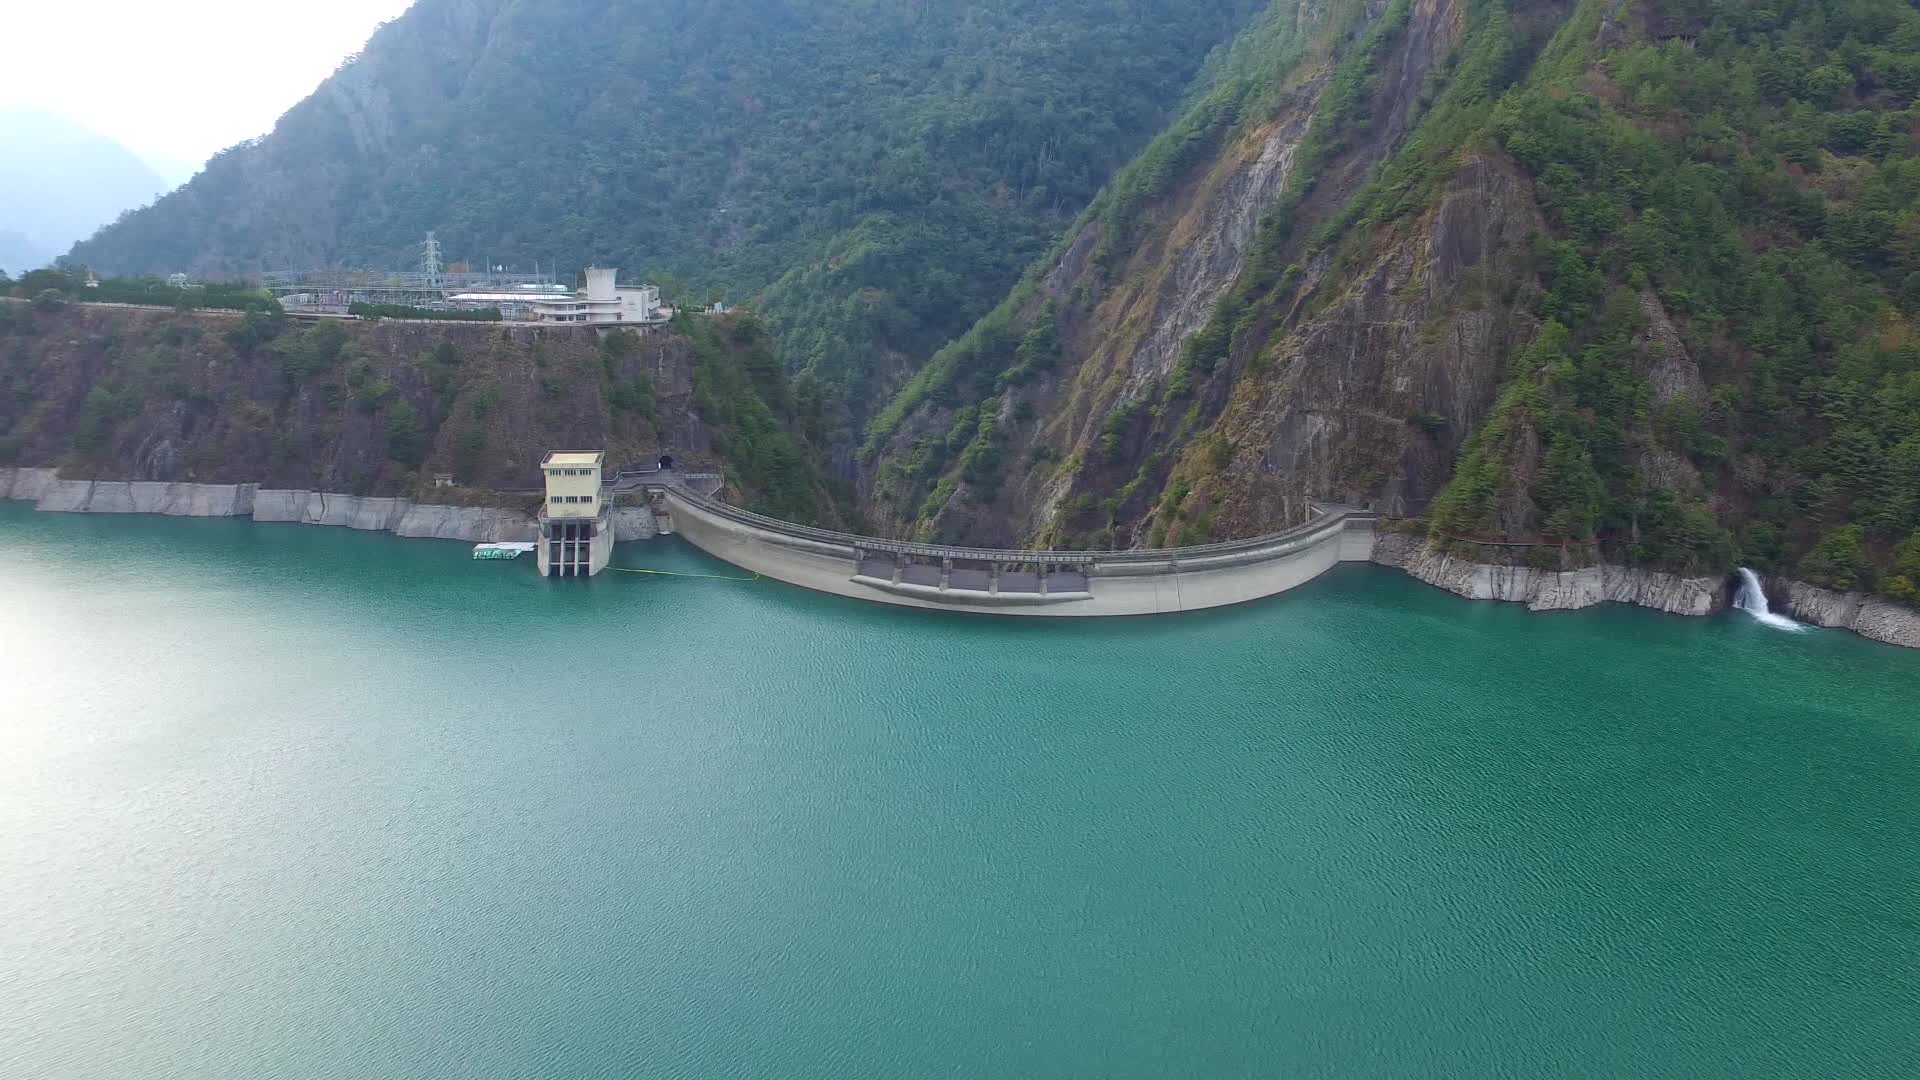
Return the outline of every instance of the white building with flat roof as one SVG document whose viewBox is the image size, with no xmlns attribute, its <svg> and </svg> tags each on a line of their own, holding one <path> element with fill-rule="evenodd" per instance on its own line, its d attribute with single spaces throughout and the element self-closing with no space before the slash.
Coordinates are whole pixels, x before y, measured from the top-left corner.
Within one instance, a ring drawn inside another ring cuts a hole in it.
<svg viewBox="0 0 1920 1080">
<path fill-rule="evenodd" d="M 540 323 L 644 327 L 670 321 L 672 310 L 662 305 L 658 287 L 653 285 L 623 286 L 616 285 L 617 269 L 596 267 L 586 269 L 586 287 L 569 295 L 528 297 L 523 306 L 527 318 Z"/>
<path fill-rule="evenodd" d="M 536 318 L 535 310 L 542 301 L 571 301 L 574 297 L 573 291 L 561 285 L 538 285 L 529 284 L 500 289 L 479 290 L 456 293 L 447 298 L 455 308 L 470 309 L 498 308 L 504 321 L 530 321 Z"/>
<path fill-rule="evenodd" d="M 540 575 L 548 577 L 595 576 L 607 566 L 615 540 L 609 505 L 602 495 L 603 451 L 550 451 L 541 464 L 545 482 L 544 503 L 539 518 L 541 537 L 537 558 Z"/>
</svg>

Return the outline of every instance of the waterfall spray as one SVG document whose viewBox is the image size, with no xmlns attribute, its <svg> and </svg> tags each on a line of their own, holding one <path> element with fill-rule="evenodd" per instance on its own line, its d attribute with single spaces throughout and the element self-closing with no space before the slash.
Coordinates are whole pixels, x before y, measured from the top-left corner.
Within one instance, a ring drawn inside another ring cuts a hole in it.
<svg viewBox="0 0 1920 1080">
<path fill-rule="evenodd" d="M 1742 567 L 1738 571 L 1742 582 L 1735 596 L 1735 605 L 1762 623 L 1778 629 L 1801 631 L 1809 628 L 1784 616 L 1772 613 L 1762 585 L 1756 574 L 1750 569 Z"/>
</svg>

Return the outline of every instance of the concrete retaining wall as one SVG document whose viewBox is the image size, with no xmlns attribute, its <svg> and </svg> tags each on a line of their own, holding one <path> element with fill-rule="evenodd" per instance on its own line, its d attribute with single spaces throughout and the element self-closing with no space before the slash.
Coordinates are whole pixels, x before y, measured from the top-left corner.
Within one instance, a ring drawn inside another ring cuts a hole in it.
<svg viewBox="0 0 1920 1080">
<path fill-rule="evenodd" d="M 405 498 L 364 496 L 285 489 L 263 489 L 254 484 L 227 485 L 133 481 L 61 480 L 51 468 L 0 469 L 0 496 L 34 502 L 37 510 L 55 512 L 155 514 L 192 517 L 249 517 L 257 521 L 327 525 L 371 531 L 390 531 L 402 536 L 481 542 L 524 542 L 537 538 L 537 526 L 528 514 L 508 509 L 419 504 Z M 637 522 L 632 529 L 636 538 L 653 535 Z M 651 529 L 651 513 L 646 513 L 646 528 Z"/>
<path fill-rule="evenodd" d="M 250 515 L 255 485 L 208 485 L 184 483 L 117 481 L 71 481 L 48 478 L 27 486 L 27 491 L 13 496 L 19 498 L 34 498 L 38 509 L 73 512 L 162 514 L 167 516 L 222 517 Z"/>
<path fill-rule="evenodd" d="M 56 470 L 51 468 L 0 468 L 0 496 L 18 500 L 37 501 L 47 488 L 57 482 Z"/>
<path fill-rule="evenodd" d="M 1404 570 L 1418 579 L 1466 598 L 1524 603 L 1533 611 L 1574 610 L 1608 602 L 1631 604 L 1680 615 L 1707 616 L 1723 608 L 1721 577 L 1687 577 L 1643 569 L 1602 564 L 1569 571 L 1554 571 L 1480 563 L 1454 557 L 1427 545 L 1423 536 L 1393 532 L 1378 538 L 1372 560 Z"/>
<path fill-rule="evenodd" d="M 399 536 L 483 542 L 530 542 L 538 537 L 537 525 L 524 513 L 505 509 L 458 507 L 433 504 L 412 504 L 404 512 L 392 530 Z"/>
<path fill-rule="evenodd" d="M 1429 547 L 1423 536 L 1390 532 L 1377 538 L 1373 561 L 1396 567 L 1423 581 L 1469 599 L 1488 599 L 1524 603 L 1533 611 L 1572 610 L 1607 602 L 1637 605 L 1672 614 L 1697 617 L 1715 614 L 1726 607 L 1726 580 L 1719 576 L 1688 577 L 1651 570 L 1603 564 L 1571 571 L 1559 572 L 1469 562 Z M 1873 640 L 1920 649 L 1920 612 L 1878 597 L 1856 593 L 1841 594 L 1784 579 L 1778 583 L 1789 596 L 1786 608 L 1793 618 L 1822 627 L 1849 629 Z"/>
<path fill-rule="evenodd" d="M 1044 617 L 1141 615 L 1201 610 L 1270 596 L 1308 582 L 1344 559 L 1361 560 L 1371 553 L 1371 530 L 1348 529 L 1346 521 L 1336 520 L 1319 531 L 1288 539 L 1266 557 L 1252 551 L 1213 559 L 1179 560 L 1149 568 L 1138 564 L 1117 564 L 1104 576 L 1098 562 L 1089 568 L 1089 597 L 1069 600 L 1000 596 L 991 600 L 964 591 L 944 598 L 927 590 L 885 589 L 853 580 L 855 568 L 853 547 L 815 539 L 785 535 L 712 512 L 670 491 L 668 497 L 678 534 L 713 556 L 777 580 L 827 593 L 915 608 Z"/>
<path fill-rule="evenodd" d="M 1920 612 L 1879 597 L 1852 592 L 1840 593 L 1797 582 L 1791 582 L 1788 609 L 1794 618 L 1823 627 L 1848 629 L 1874 640 L 1911 648 L 1920 648 Z"/>
</svg>

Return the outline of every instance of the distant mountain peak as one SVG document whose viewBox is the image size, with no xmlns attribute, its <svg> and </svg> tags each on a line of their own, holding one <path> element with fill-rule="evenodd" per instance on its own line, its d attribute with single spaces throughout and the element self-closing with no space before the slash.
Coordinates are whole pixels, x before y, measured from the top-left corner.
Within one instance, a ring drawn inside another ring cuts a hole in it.
<svg viewBox="0 0 1920 1080">
<path fill-rule="evenodd" d="M 167 190 L 168 184 L 146 162 L 115 140 L 75 122 L 35 107 L 0 105 L 0 234 L 16 233 L 22 240 L 0 247 L 0 257 L 22 259 L 35 252 L 43 262 L 47 252 L 60 253 L 125 212 L 145 205 Z"/>
</svg>

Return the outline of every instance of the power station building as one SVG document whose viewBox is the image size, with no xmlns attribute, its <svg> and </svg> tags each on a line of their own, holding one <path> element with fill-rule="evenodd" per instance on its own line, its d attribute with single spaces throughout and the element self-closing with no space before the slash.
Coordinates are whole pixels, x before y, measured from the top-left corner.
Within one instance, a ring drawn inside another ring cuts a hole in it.
<svg viewBox="0 0 1920 1080">
<path fill-rule="evenodd" d="M 629 325 L 640 326 L 667 322 L 671 317 L 671 310 L 662 307 L 659 289 L 654 285 L 617 286 L 617 269 L 596 267 L 585 269 L 586 287 L 569 297 L 538 297 L 527 308 L 533 320 L 544 323 L 580 323 L 599 326 Z"/>
<path fill-rule="evenodd" d="M 262 276 L 262 283 L 289 311 L 302 314 L 343 316 L 353 313 L 354 304 L 391 305 L 436 310 L 481 310 L 495 307 L 507 321 L 645 329 L 671 321 L 674 309 L 662 303 L 659 287 L 649 284 L 621 286 L 615 268 L 591 267 L 584 270 L 585 288 L 575 290 L 557 282 L 550 273 L 526 275 L 496 267 L 475 274 L 459 263 L 456 270 L 443 269 L 438 241 L 428 232 L 419 271 L 321 270 L 268 272 Z"/>
<path fill-rule="evenodd" d="M 453 306 L 472 308 L 498 306 L 506 319 L 551 324 L 580 324 L 602 327 L 628 326 L 642 328 L 670 321 L 673 310 L 662 305 L 657 285 L 617 286 L 617 269 L 596 267 L 585 270 L 586 288 L 570 292 L 553 289 L 518 289 L 507 291 L 457 293 L 447 298 Z"/>
<path fill-rule="evenodd" d="M 545 500 L 539 516 L 540 539 L 537 550 L 538 570 L 543 577 L 581 577 L 597 575 L 608 565 L 615 541 L 610 504 L 602 497 L 603 451 L 549 451 L 542 463 L 545 485 Z"/>
</svg>

